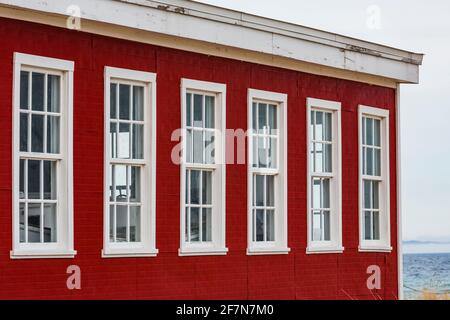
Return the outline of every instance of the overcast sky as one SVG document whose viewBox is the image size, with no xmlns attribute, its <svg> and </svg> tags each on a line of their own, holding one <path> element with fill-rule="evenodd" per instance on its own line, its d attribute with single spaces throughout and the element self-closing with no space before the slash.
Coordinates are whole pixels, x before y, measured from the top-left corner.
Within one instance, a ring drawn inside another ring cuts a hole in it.
<svg viewBox="0 0 450 320">
<path fill-rule="evenodd" d="M 444 0 L 421 1 L 415 0 L 383 0 L 379 1 L 355 0 L 334 1 L 327 0 L 200 0 L 203 2 L 333 32 L 351 36 L 425 54 L 424 64 L 420 70 L 420 85 L 403 85 L 401 92 L 402 114 L 401 125 L 402 129 L 403 235 L 404 240 L 450 240 L 450 7 L 450 1 Z"/>
</svg>

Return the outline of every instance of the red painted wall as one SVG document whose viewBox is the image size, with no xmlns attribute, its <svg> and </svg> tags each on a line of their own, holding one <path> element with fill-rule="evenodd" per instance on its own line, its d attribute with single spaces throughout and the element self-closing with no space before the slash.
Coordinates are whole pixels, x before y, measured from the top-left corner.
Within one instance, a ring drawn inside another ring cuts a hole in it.
<svg viewBox="0 0 450 320">
<path fill-rule="evenodd" d="M 105 37 L 36 24 L 0 18 L 0 152 L 0 298 L 36 298 L 214 299 L 218 298 L 237 299 L 395 299 L 397 295 L 397 268 L 395 90 L 376 86 L 210 56 Z M 226 241 L 230 252 L 225 256 L 179 257 L 179 184 L 180 168 L 170 161 L 171 149 L 178 143 L 170 140 L 171 132 L 180 125 L 180 81 L 182 77 L 227 84 L 227 128 L 247 128 L 247 89 L 251 88 L 288 93 L 288 242 L 291 252 L 287 255 L 263 256 L 246 256 L 247 165 L 227 165 L 227 212 Z M 79 252 L 74 259 L 10 260 L 12 246 L 11 165 L 12 87 L 13 55 L 15 51 L 75 61 L 74 84 L 74 219 L 75 249 Z M 103 79 L 104 65 L 157 72 L 157 148 L 156 243 L 160 252 L 156 258 L 127 258 L 101 259 L 103 224 L 103 156 L 99 150 L 103 150 Z M 306 255 L 306 102 L 307 97 L 342 101 L 343 238 L 344 254 Z M 390 199 L 392 253 L 358 253 L 358 173 L 357 108 L 358 104 L 390 109 Z M 373 294 L 366 288 L 366 267 L 377 263 L 382 269 L 382 289 Z M 66 285 L 66 268 L 73 263 L 81 267 L 82 290 L 67 290 Z"/>
</svg>

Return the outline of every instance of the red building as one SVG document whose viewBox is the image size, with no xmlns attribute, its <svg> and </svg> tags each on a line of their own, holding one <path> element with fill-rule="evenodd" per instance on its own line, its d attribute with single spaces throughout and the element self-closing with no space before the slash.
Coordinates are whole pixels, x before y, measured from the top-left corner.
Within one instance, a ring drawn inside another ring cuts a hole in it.
<svg viewBox="0 0 450 320">
<path fill-rule="evenodd" d="M 2 182 L 0 225 L 0 299 L 47 298 L 114 299 L 399 299 L 401 282 L 399 147 L 399 84 L 417 82 L 422 55 L 317 30 L 189 1 L 68 0 L 50 1 L 0 1 L 0 127 L 0 178 Z M 81 274 L 79 289 L 67 285 L 68 276 Z"/>
</svg>

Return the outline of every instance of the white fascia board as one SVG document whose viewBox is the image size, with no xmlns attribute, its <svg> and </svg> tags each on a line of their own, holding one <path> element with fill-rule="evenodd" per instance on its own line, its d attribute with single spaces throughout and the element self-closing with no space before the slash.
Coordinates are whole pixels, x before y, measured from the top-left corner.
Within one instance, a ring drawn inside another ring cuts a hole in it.
<svg viewBox="0 0 450 320">
<path fill-rule="evenodd" d="M 99 22 L 189 39 L 201 41 L 268 54 L 334 68 L 378 76 L 395 80 L 400 83 L 418 83 L 419 66 L 422 62 L 423 55 L 318 30 L 276 20 L 256 16 L 214 6 L 185 0 L 50 0 L 46 1 L 36 0 L 0 0 L 1 5 L 67 16 L 69 7 L 75 5 L 79 7 L 81 18 Z"/>
</svg>

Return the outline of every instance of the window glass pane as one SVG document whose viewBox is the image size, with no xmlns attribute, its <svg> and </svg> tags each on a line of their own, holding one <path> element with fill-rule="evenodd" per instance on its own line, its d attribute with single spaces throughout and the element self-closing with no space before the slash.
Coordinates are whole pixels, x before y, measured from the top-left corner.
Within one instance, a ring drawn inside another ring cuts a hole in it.
<svg viewBox="0 0 450 320">
<path fill-rule="evenodd" d="M 323 169 L 324 167 L 324 172 L 332 172 L 332 145 L 330 144 L 326 144 L 322 147 L 324 147 L 324 162 Z"/>
<path fill-rule="evenodd" d="M 315 143 L 315 157 L 314 162 L 315 168 L 315 172 L 320 173 L 324 172 L 323 161 L 323 154 L 324 152 L 322 143 Z"/>
<path fill-rule="evenodd" d="M 374 173 L 373 167 L 374 169 L 373 160 L 373 148 L 366 148 L 366 169 L 366 174 L 369 175 L 373 175 Z"/>
<path fill-rule="evenodd" d="M 191 207 L 190 210 L 191 210 L 190 223 L 190 233 L 191 231 L 190 237 L 190 241 L 192 241 L 196 242 L 200 240 L 199 229 L 199 208 L 197 207 Z"/>
<path fill-rule="evenodd" d="M 26 204 L 24 203 L 20 203 L 19 206 L 19 218 L 20 240 L 21 243 L 25 242 L 25 217 L 26 213 L 25 212 L 25 208 Z"/>
<path fill-rule="evenodd" d="M 21 113 L 20 116 L 20 151 L 24 151 L 24 152 L 28 151 L 28 114 L 25 114 Z"/>
<path fill-rule="evenodd" d="M 212 204 L 212 175 L 211 171 L 202 171 L 202 204 Z"/>
<path fill-rule="evenodd" d="M 213 164 L 214 162 L 215 151 L 214 140 L 215 142 L 214 132 L 208 131 L 206 131 L 204 132 L 205 136 L 205 163 L 209 164 Z"/>
<path fill-rule="evenodd" d="M 266 178 L 266 206 L 272 207 L 275 205 L 274 200 L 275 195 L 274 188 L 274 176 L 270 175 L 267 175 Z"/>
<path fill-rule="evenodd" d="M 144 119 L 144 87 L 138 86 L 133 86 L 133 120 L 143 121 Z"/>
<path fill-rule="evenodd" d="M 258 167 L 258 137 L 254 136 L 252 138 L 252 159 L 253 167 Z"/>
<path fill-rule="evenodd" d="M 310 170 L 313 172 L 317 172 L 315 166 L 315 143 L 311 143 L 310 146 L 310 156 L 309 154 L 310 160 L 309 158 L 310 164 L 309 162 Z"/>
<path fill-rule="evenodd" d="M 277 134 L 276 130 L 278 129 L 277 126 L 277 109 L 276 105 L 270 105 L 268 106 L 269 116 L 269 126 L 271 131 L 268 133 L 273 134 Z"/>
<path fill-rule="evenodd" d="M 130 120 L 130 86 L 128 85 L 120 84 L 119 87 L 119 115 L 120 119 Z"/>
<path fill-rule="evenodd" d="M 130 242 L 139 242 L 142 240 L 140 239 L 141 229 L 140 206 L 130 206 Z"/>
<path fill-rule="evenodd" d="M 189 163 L 193 162 L 192 161 L 192 129 L 187 129 L 186 134 L 186 161 Z"/>
<path fill-rule="evenodd" d="M 127 167 L 124 165 L 115 165 L 114 168 L 114 173 L 115 191 L 115 195 L 116 201 L 122 202 L 126 202 L 128 198 L 127 189 Z"/>
<path fill-rule="evenodd" d="M 256 241 L 264 241 L 264 210 L 260 209 L 257 209 L 256 212 Z"/>
<path fill-rule="evenodd" d="M 114 186 L 115 182 L 115 176 L 114 171 L 115 167 L 114 165 L 110 165 L 110 176 L 109 189 L 110 195 L 109 199 L 110 201 L 114 201 L 115 196 L 114 194 L 115 190 Z"/>
<path fill-rule="evenodd" d="M 252 125 L 253 133 L 256 133 L 257 128 L 258 129 L 257 125 L 258 115 L 258 107 L 257 103 L 253 102 L 252 107 Z"/>
<path fill-rule="evenodd" d="M 379 120 L 374 120 L 374 145 L 376 146 L 380 146 L 381 137 L 380 130 L 380 125 L 381 121 Z"/>
<path fill-rule="evenodd" d="M 47 152 L 50 153 L 59 153 L 60 151 L 60 117 L 58 116 L 47 116 Z"/>
<path fill-rule="evenodd" d="M 202 95 L 194 94 L 194 120 L 193 125 L 196 127 L 203 127 L 203 115 L 202 117 L 203 110 L 202 112 L 203 97 Z"/>
<path fill-rule="evenodd" d="M 28 160 L 28 199 L 40 199 L 40 187 L 41 183 L 40 174 L 40 162 L 42 161 L 36 160 Z"/>
<path fill-rule="evenodd" d="M 375 209 L 379 209 L 379 182 L 373 181 L 372 184 L 372 199 L 373 203 L 372 208 Z"/>
<path fill-rule="evenodd" d="M 133 142 L 132 146 L 133 148 L 132 153 L 133 159 L 142 159 L 144 158 L 144 154 L 143 150 L 144 146 L 143 144 L 144 134 L 144 125 L 138 124 L 133 124 L 133 133 L 132 138 L 133 136 Z"/>
<path fill-rule="evenodd" d="M 21 159 L 20 158 L 19 169 L 19 197 L 20 199 L 24 199 L 25 197 L 25 161 L 27 160 Z"/>
<path fill-rule="evenodd" d="M 276 168 L 277 166 L 277 138 L 270 138 L 266 140 L 270 143 L 269 148 L 268 161 L 269 159 L 268 167 L 272 168 Z"/>
<path fill-rule="evenodd" d="M 41 226 L 41 204 L 37 203 L 29 203 L 28 206 L 28 242 L 30 243 L 34 243 L 41 242 L 40 238 Z"/>
<path fill-rule="evenodd" d="M 41 73 L 37 73 L 33 72 L 32 75 L 32 110 L 40 111 L 44 111 L 44 81 L 45 75 Z"/>
<path fill-rule="evenodd" d="M 328 112 L 324 113 L 324 136 L 323 140 L 331 142 L 332 140 L 332 114 Z"/>
<path fill-rule="evenodd" d="M 274 241 L 275 239 L 274 235 L 275 225 L 274 214 L 274 210 L 266 210 L 266 241 Z"/>
<path fill-rule="evenodd" d="M 367 174 L 367 152 L 366 147 L 363 147 L 362 150 L 362 158 L 363 174 Z"/>
<path fill-rule="evenodd" d="M 326 178 L 328 179 L 322 179 L 322 189 L 323 187 L 322 194 L 322 204 L 321 208 L 330 208 L 330 179 Z"/>
<path fill-rule="evenodd" d="M 267 167 L 267 149 L 268 147 L 267 138 L 263 137 L 258 137 L 258 165 L 260 168 L 264 168 Z"/>
<path fill-rule="evenodd" d="M 191 126 L 192 125 L 191 118 L 191 95 L 192 97 L 191 93 L 186 93 L 186 124 L 187 126 Z"/>
<path fill-rule="evenodd" d="M 215 117 L 215 113 L 214 115 L 215 109 L 214 107 L 215 103 L 215 97 L 211 96 L 205 96 L 205 127 L 208 128 L 213 128 L 215 127 L 214 123 Z"/>
<path fill-rule="evenodd" d="M 28 109 L 29 103 L 28 105 L 29 91 L 29 72 L 25 71 L 21 71 L 20 80 L 20 109 Z"/>
<path fill-rule="evenodd" d="M 323 240 L 326 241 L 330 241 L 330 212 L 328 211 L 324 211 L 323 214 Z"/>
<path fill-rule="evenodd" d="M 60 76 L 56 75 L 48 75 L 47 78 L 47 110 L 50 112 L 60 112 Z"/>
<path fill-rule="evenodd" d="M 109 232 L 110 236 L 110 241 L 113 242 L 115 241 L 114 236 L 114 225 L 115 221 L 114 205 L 110 205 L 109 208 L 109 218 L 110 228 Z"/>
<path fill-rule="evenodd" d="M 311 111 L 310 116 L 310 138 L 311 140 L 315 140 L 315 129 L 314 131 L 315 125 L 315 111 Z"/>
<path fill-rule="evenodd" d="M 126 242 L 127 240 L 127 206 L 120 205 L 116 205 L 116 241 L 119 242 Z"/>
<path fill-rule="evenodd" d="M 117 158 L 117 127 L 116 123 L 111 122 L 110 125 L 110 150 L 111 154 L 110 154 L 112 158 Z"/>
<path fill-rule="evenodd" d="M 371 207 L 371 187 L 372 185 L 370 180 L 363 180 L 363 184 L 364 202 L 364 208 L 366 209 L 370 209 Z"/>
<path fill-rule="evenodd" d="M 190 187 L 191 200 L 190 203 L 193 204 L 200 204 L 200 194 L 199 196 L 200 188 L 200 171 L 198 170 L 191 170 Z"/>
<path fill-rule="evenodd" d="M 378 240 L 380 239 L 380 235 L 379 224 L 380 224 L 379 217 L 379 212 L 374 212 L 372 213 L 373 217 L 373 238 L 374 240 Z"/>
<path fill-rule="evenodd" d="M 211 213 L 211 208 L 203 208 L 202 211 L 202 241 L 211 241 L 211 230 L 212 226 Z"/>
<path fill-rule="evenodd" d="M 323 112 L 319 111 L 316 111 L 315 114 L 316 114 L 315 123 L 315 139 L 318 141 L 322 141 L 323 139 L 323 117 Z"/>
<path fill-rule="evenodd" d="M 32 123 L 31 125 L 32 129 L 31 134 L 32 132 L 31 141 L 31 151 L 34 152 L 43 152 L 43 145 L 44 123 L 44 117 L 43 115 L 39 115 L 33 114 L 32 117 Z"/>
<path fill-rule="evenodd" d="M 369 145 L 373 145 L 373 119 L 371 118 L 367 118 L 366 121 L 366 144 Z"/>
<path fill-rule="evenodd" d="M 111 83 L 110 86 L 110 118 L 112 119 L 116 119 L 117 117 L 117 84 L 113 83 Z"/>
<path fill-rule="evenodd" d="M 44 205 L 44 242 L 56 242 L 57 240 L 57 232 L 56 227 L 57 229 L 56 216 L 56 204 L 54 203 L 47 203 L 45 204 Z"/>
<path fill-rule="evenodd" d="M 362 117 L 362 133 L 361 131 L 362 139 L 362 144 L 365 145 L 366 143 L 366 118 L 364 117 Z"/>
<path fill-rule="evenodd" d="M 118 141 L 118 158 L 130 158 L 130 124 L 126 123 L 120 123 L 119 126 Z"/>
<path fill-rule="evenodd" d="M 258 108 L 258 132 L 262 134 L 263 133 L 269 134 L 268 133 L 270 132 L 264 132 L 264 130 L 267 126 L 267 104 L 259 103 Z"/>
<path fill-rule="evenodd" d="M 255 202 L 255 206 L 264 206 L 264 180 L 265 176 L 263 175 L 255 175 L 255 195 L 256 197 Z"/>
<path fill-rule="evenodd" d="M 321 179 L 319 178 L 312 178 L 312 208 L 319 209 L 321 205 Z"/>
<path fill-rule="evenodd" d="M 372 239 L 371 230 L 371 212 L 369 211 L 364 211 L 364 239 L 366 240 L 370 240 Z"/>
<path fill-rule="evenodd" d="M 57 176 L 56 173 L 56 161 L 48 161 L 44 160 L 43 163 L 43 169 L 44 195 L 44 199 L 49 199 L 56 200 L 57 198 L 56 194 L 57 190 L 56 181 Z"/>
<path fill-rule="evenodd" d="M 190 240 L 190 236 L 189 232 L 190 228 L 190 208 L 188 207 L 186 207 L 185 214 L 185 242 L 189 242 Z"/>
<path fill-rule="evenodd" d="M 131 166 L 131 173 L 130 198 L 130 202 L 140 202 L 141 200 L 141 196 L 140 192 L 141 190 L 140 167 L 135 166 Z"/>
<path fill-rule="evenodd" d="M 322 235 L 321 220 L 322 218 L 321 211 L 313 211 L 312 214 L 312 235 L 313 241 L 321 241 L 322 239 Z"/>
<path fill-rule="evenodd" d="M 204 145 L 203 136 L 203 131 L 199 130 L 194 130 L 193 133 L 193 162 L 196 163 L 203 163 L 203 143 Z"/>
<path fill-rule="evenodd" d="M 374 175 L 377 176 L 381 176 L 381 150 L 379 149 L 374 149 Z"/>
</svg>

